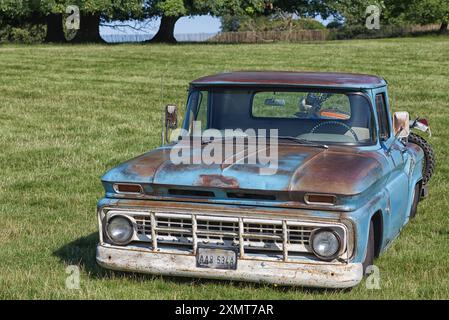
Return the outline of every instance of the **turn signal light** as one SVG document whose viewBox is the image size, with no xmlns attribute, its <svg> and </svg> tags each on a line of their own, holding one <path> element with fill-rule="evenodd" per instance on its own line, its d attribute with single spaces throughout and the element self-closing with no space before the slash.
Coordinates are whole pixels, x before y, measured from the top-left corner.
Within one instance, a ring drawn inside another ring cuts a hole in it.
<svg viewBox="0 0 449 320">
<path fill-rule="evenodd" d="M 304 198 L 306 203 L 308 204 L 312 204 L 331 205 L 335 205 L 336 203 L 336 196 L 332 195 L 309 194 L 308 194 L 306 194 Z"/>
<path fill-rule="evenodd" d="M 115 191 L 119 193 L 143 193 L 143 190 L 141 185 L 137 184 L 125 184 L 119 183 L 121 184 L 115 184 L 114 187 Z"/>
</svg>

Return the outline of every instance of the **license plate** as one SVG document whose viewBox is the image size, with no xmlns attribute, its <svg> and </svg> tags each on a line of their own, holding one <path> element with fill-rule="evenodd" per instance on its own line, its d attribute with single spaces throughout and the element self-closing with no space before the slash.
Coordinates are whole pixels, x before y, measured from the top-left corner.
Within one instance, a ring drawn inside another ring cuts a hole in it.
<svg viewBox="0 0 449 320">
<path fill-rule="evenodd" d="M 224 269 L 230 269 L 235 270 L 237 267 L 237 253 L 235 250 L 229 249 L 201 248 L 200 246 L 197 250 L 196 260 L 197 264 L 197 267 L 205 268 Z"/>
</svg>

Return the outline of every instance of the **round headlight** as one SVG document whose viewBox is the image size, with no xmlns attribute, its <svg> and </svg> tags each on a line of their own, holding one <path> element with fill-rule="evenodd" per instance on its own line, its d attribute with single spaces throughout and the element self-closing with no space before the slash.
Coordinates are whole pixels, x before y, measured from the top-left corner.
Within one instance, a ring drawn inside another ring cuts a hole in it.
<svg viewBox="0 0 449 320">
<path fill-rule="evenodd" d="M 341 245 L 340 241 L 340 237 L 333 231 L 326 229 L 321 229 L 313 233 L 312 240 L 312 249 L 315 255 L 323 259 L 330 260 L 334 258 L 338 254 Z"/>
<path fill-rule="evenodd" d="M 127 244 L 131 239 L 133 235 L 133 227 L 131 221 L 127 218 L 123 216 L 115 216 L 109 220 L 107 224 L 107 228 L 106 230 L 109 238 L 116 244 Z"/>
</svg>

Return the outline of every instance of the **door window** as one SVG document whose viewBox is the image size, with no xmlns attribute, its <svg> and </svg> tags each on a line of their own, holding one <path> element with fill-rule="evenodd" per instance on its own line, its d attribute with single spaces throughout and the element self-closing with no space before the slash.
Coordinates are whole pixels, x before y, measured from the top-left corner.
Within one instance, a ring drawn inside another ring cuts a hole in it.
<svg viewBox="0 0 449 320">
<path fill-rule="evenodd" d="M 379 134 L 381 139 L 383 140 L 387 140 L 390 136 L 390 128 L 387 109 L 385 96 L 384 92 L 376 95 L 376 110 L 378 119 L 379 127 Z"/>
</svg>

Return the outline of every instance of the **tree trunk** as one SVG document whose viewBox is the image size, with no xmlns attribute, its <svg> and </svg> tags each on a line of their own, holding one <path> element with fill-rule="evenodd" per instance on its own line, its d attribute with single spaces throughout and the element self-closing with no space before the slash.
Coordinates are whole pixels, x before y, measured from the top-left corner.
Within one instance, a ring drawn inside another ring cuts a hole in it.
<svg viewBox="0 0 449 320">
<path fill-rule="evenodd" d="M 46 18 L 47 29 L 46 34 L 45 42 L 61 43 L 66 42 L 66 40 L 63 27 L 63 22 L 62 15 L 60 14 L 49 14 Z"/>
<path fill-rule="evenodd" d="M 80 29 L 76 33 L 75 37 L 70 41 L 76 43 L 97 43 L 104 42 L 100 35 L 99 27 L 100 27 L 100 14 L 80 14 Z"/>
<path fill-rule="evenodd" d="M 448 22 L 443 22 L 441 25 L 439 32 L 441 34 L 447 33 L 448 27 Z"/>
<path fill-rule="evenodd" d="M 177 41 L 174 36 L 174 31 L 175 25 L 177 21 L 180 17 L 178 16 L 174 17 L 170 16 L 162 16 L 161 21 L 161 23 L 158 31 L 154 37 L 147 42 L 160 43 L 176 43 Z"/>
</svg>

